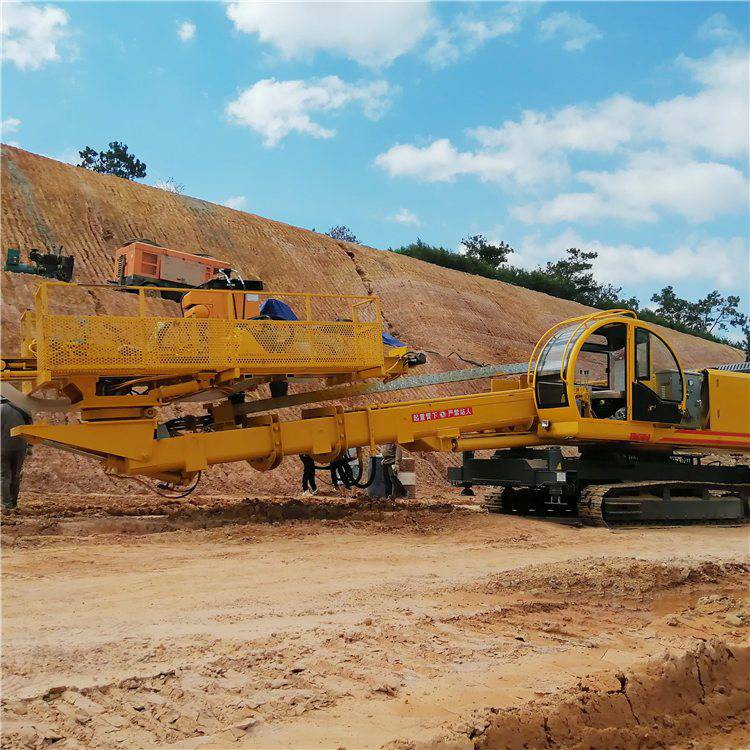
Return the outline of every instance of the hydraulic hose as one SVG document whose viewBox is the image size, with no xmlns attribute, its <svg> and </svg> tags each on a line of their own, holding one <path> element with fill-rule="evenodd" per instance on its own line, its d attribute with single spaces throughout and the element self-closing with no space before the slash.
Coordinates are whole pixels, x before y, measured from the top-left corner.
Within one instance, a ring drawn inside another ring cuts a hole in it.
<svg viewBox="0 0 750 750">
<path fill-rule="evenodd" d="M 347 488 L 355 487 L 361 489 L 366 489 L 371 486 L 374 481 L 376 472 L 376 460 L 374 456 L 370 458 L 369 475 L 366 482 L 360 482 L 364 473 L 364 467 L 361 461 L 359 463 L 359 473 L 357 479 L 355 479 L 349 462 L 340 459 L 324 465 L 315 465 L 315 470 L 326 470 L 335 472 L 335 478 L 334 482 L 339 481 Z"/>
</svg>

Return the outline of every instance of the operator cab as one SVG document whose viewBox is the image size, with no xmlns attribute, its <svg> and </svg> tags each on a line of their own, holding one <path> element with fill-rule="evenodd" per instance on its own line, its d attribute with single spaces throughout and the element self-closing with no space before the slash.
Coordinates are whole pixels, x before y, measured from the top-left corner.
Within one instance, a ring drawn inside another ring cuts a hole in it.
<svg viewBox="0 0 750 750">
<path fill-rule="evenodd" d="M 632 420 L 659 423 L 678 423 L 682 418 L 682 406 L 684 398 L 684 382 L 679 362 L 670 347 L 649 327 L 638 321 L 630 311 L 606 311 L 566 322 L 550 330 L 540 342 L 541 349 L 533 372 L 533 380 L 537 405 L 540 410 L 565 408 L 572 418 L 600 420 Z"/>
</svg>

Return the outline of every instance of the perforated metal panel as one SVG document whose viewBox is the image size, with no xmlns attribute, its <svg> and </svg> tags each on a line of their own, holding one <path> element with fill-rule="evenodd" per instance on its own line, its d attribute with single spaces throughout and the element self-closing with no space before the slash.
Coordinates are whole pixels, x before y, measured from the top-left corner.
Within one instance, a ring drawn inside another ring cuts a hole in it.
<svg viewBox="0 0 750 750">
<path fill-rule="evenodd" d="M 88 316 L 43 314 L 37 316 L 37 356 L 39 369 L 62 375 L 81 374 L 136 375 L 202 371 L 220 371 L 236 367 L 259 374 L 347 373 L 378 367 L 383 363 L 380 323 L 251 320 L 242 321 L 148 317 Z"/>
</svg>

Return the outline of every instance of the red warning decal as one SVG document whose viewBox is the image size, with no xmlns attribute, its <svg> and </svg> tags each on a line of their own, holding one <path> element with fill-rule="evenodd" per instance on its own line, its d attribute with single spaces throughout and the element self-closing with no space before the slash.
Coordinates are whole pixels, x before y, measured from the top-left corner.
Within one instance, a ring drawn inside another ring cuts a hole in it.
<svg viewBox="0 0 750 750">
<path fill-rule="evenodd" d="M 635 433 L 630 433 L 629 437 L 630 441 L 647 442 L 651 442 L 651 436 L 647 433 L 637 433 L 633 432 Z"/>
<path fill-rule="evenodd" d="M 449 418 L 469 416 L 473 415 L 473 407 L 462 407 L 460 408 L 453 408 L 442 410 L 424 412 L 412 413 L 412 422 L 420 422 L 431 421 Z"/>
</svg>

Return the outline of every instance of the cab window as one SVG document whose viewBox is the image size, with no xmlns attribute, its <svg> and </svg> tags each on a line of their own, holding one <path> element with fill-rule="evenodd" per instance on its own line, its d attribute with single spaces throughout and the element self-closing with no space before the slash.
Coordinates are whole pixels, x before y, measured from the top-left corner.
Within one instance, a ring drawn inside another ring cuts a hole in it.
<svg viewBox="0 0 750 750">
<path fill-rule="evenodd" d="M 554 408 L 564 406 L 568 403 L 566 385 L 561 376 L 561 371 L 563 367 L 563 355 L 572 336 L 579 337 L 578 326 L 570 325 L 559 330 L 547 343 L 540 354 L 535 376 L 537 405 L 541 408 Z"/>
<path fill-rule="evenodd" d="M 638 328 L 635 334 L 635 348 L 636 352 L 635 359 L 636 381 L 650 380 L 650 374 L 651 368 L 649 354 L 649 340 L 648 331 Z"/>
<path fill-rule="evenodd" d="M 657 335 L 643 328 L 637 328 L 635 332 L 635 362 L 636 380 L 646 386 L 663 401 L 681 403 L 683 391 L 682 376 L 676 359 L 666 344 Z"/>
<path fill-rule="evenodd" d="M 683 396 L 683 378 L 676 358 L 663 340 L 647 329 L 638 327 L 635 331 L 634 339 L 635 347 L 635 375 L 632 387 L 632 414 L 634 420 L 658 423 L 679 423 L 683 417 L 680 408 Z"/>
</svg>

